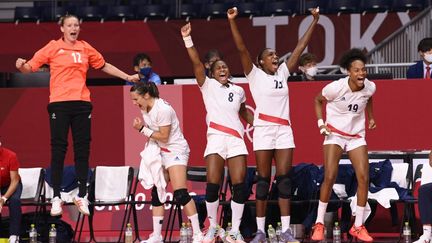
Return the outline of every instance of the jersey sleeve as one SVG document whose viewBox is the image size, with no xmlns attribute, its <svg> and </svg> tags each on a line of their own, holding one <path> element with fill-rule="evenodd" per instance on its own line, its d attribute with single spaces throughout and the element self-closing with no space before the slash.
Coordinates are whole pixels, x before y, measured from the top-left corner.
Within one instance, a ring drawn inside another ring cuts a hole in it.
<svg viewBox="0 0 432 243">
<path fill-rule="evenodd" d="M 243 88 L 240 87 L 240 94 L 241 96 L 240 103 L 245 103 L 246 101 L 246 96 Z"/>
<path fill-rule="evenodd" d="M 210 83 L 211 81 L 209 77 L 207 76 L 206 75 L 205 80 L 202 86 L 199 86 L 199 87 L 201 91 L 202 92 L 206 92 L 210 87 Z"/>
<path fill-rule="evenodd" d="M 342 81 L 334 81 L 329 84 L 328 84 L 324 87 L 322 91 L 322 95 L 329 101 L 331 101 L 337 98 L 338 92 L 339 83 Z"/>
<path fill-rule="evenodd" d="M 247 79 L 250 84 L 253 84 L 256 79 L 257 74 L 259 70 L 259 69 L 254 63 L 251 71 L 249 74 L 244 73 L 246 74 L 245 75 Z"/>
<path fill-rule="evenodd" d="M 55 43 L 57 43 L 53 40 L 46 45 L 35 53 L 31 60 L 30 60 L 27 62 L 31 67 L 32 72 L 36 72 L 42 65 L 50 63 L 49 62 L 52 51 L 55 49 Z"/>
<path fill-rule="evenodd" d="M 153 74 L 150 78 L 149 80 L 156 84 L 157 85 L 161 85 L 162 83 L 160 77 L 160 76 L 155 73 L 153 73 Z"/>
<path fill-rule="evenodd" d="M 278 68 L 278 72 L 281 73 L 285 81 L 287 81 L 287 80 L 290 75 L 289 69 L 288 68 L 286 64 L 286 62 L 283 62 Z"/>
<path fill-rule="evenodd" d="M 167 126 L 172 124 L 172 113 L 174 113 L 174 111 L 170 105 L 167 105 L 160 109 L 157 117 L 157 126 Z"/>
<path fill-rule="evenodd" d="M 18 171 L 19 167 L 19 162 L 17 157 L 15 153 L 13 152 L 11 152 L 10 161 L 9 160 L 10 167 L 10 171 Z"/>
<path fill-rule="evenodd" d="M 95 69 L 99 69 L 103 67 L 105 65 L 105 61 L 101 53 L 99 53 L 96 49 L 86 42 L 84 42 L 85 48 L 88 55 L 88 59 L 89 63 L 90 66 Z"/>
</svg>

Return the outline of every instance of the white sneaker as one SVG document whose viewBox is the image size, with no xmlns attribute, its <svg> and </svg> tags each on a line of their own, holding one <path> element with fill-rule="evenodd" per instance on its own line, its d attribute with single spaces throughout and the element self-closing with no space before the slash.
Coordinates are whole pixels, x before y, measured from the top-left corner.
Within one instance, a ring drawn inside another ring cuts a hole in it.
<svg viewBox="0 0 432 243">
<path fill-rule="evenodd" d="M 160 234 L 158 235 L 154 235 L 154 233 L 152 233 L 148 236 L 150 237 L 146 240 L 141 241 L 140 243 L 163 243 L 163 239 L 161 235 Z"/>
<path fill-rule="evenodd" d="M 194 233 L 193 238 L 193 239 L 192 243 L 202 243 L 204 239 L 204 236 L 202 232 L 198 232 L 200 233 Z"/>
<path fill-rule="evenodd" d="M 430 243 L 432 242 L 430 238 L 424 235 L 421 235 L 419 239 L 416 241 L 412 243 Z"/>
<path fill-rule="evenodd" d="M 51 208 L 50 215 L 53 216 L 57 216 L 61 215 L 63 211 L 62 208 L 63 201 L 58 197 L 55 197 L 51 199 Z"/>
<path fill-rule="evenodd" d="M 15 235 L 11 235 L 9 238 L 8 243 L 19 243 L 19 237 Z"/>
<path fill-rule="evenodd" d="M 84 215 L 89 216 L 90 214 L 88 206 L 89 206 L 89 202 L 86 197 L 79 197 L 77 196 L 73 198 L 73 201 L 75 205 L 76 205 L 80 213 L 82 213 Z"/>
</svg>

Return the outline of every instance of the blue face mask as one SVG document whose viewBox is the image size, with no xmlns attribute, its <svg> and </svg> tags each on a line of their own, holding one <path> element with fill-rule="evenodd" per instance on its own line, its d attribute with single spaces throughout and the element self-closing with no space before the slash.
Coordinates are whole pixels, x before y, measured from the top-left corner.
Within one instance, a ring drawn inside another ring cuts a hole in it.
<svg viewBox="0 0 432 243">
<path fill-rule="evenodd" d="M 141 68 L 139 73 L 143 75 L 144 77 L 148 79 L 150 75 L 152 72 L 152 68 L 150 67 L 143 67 L 145 68 Z"/>
</svg>

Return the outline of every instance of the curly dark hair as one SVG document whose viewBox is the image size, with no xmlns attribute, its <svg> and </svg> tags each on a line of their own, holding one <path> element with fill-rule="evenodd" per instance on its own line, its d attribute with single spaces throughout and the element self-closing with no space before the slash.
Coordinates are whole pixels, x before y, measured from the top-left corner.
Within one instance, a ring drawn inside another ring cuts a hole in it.
<svg viewBox="0 0 432 243">
<path fill-rule="evenodd" d="M 367 58 L 366 56 L 362 50 L 357 48 L 354 48 L 344 53 L 340 60 L 340 67 L 341 67 L 348 70 L 351 66 L 352 62 L 359 60 L 366 64 L 367 60 Z"/>
</svg>

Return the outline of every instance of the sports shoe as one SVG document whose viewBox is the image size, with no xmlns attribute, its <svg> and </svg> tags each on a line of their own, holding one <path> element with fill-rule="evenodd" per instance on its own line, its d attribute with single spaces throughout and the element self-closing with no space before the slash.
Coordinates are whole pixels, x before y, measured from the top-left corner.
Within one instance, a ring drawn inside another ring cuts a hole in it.
<svg viewBox="0 0 432 243">
<path fill-rule="evenodd" d="M 290 229 L 285 230 L 287 231 L 281 233 L 279 241 L 279 243 L 283 242 L 286 243 L 300 243 L 293 235 Z"/>
<path fill-rule="evenodd" d="M 421 235 L 419 239 L 413 243 L 431 243 L 431 238 L 428 237 L 424 235 Z"/>
<path fill-rule="evenodd" d="M 247 243 L 244 240 L 243 236 L 241 235 L 240 231 L 235 231 L 237 232 L 232 231 L 228 231 L 230 232 L 227 232 L 226 238 L 225 238 L 227 242 L 232 243 Z"/>
<path fill-rule="evenodd" d="M 50 215 L 53 216 L 57 216 L 61 215 L 63 211 L 62 210 L 62 206 L 63 202 L 59 197 L 55 197 L 51 199 L 51 206 Z"/>
<path fill-rule="evenodd" d="M 207 231 L 202 241 L 204 243 L 212 243 L 216 242 L 216 240 L 219 234 L 219 227 L 212 227 L 210 226 L 207 230 Z"/>
<path fill-rule="evenodd" d="M 194 233 L 192 239 L 193 239 L 192 243 L 202 243 L 204 239 L 204 236 L 202 232 L 198 232 L 200 233 Z"/>
<path fill-rule="evenodd" d="M 315 223 L 313 227 L 312 226 L 313 234 L 312 232 L 311 240 L 316 241 L 320 241 L 324 240 L 324 232 L 325 228 L 323 224 L 318 222 L 319 223 Z"/>
<path fill-rule="evenodd" d="M 86 197 L 79 197 L 77 196 L 73 198 L 73 201 L 75 205 L 76 205 L 80 213 L 82 213 L 84 215 L 88 216 L 90 215 L 89 208 L 88 209 L 89 202 Z"/>
<path fill-rule="evenodd" d="M 160 234 L 158 235 L 154 235 L 156 234 L 152 233 L 148 236 L 150 237 L 146 240 L 141 241 L 140 243 L 163 243 L 163 239 L 161 235 Z"/>
<path fill-rule="evenodd" d="M 353 236 L 355 238 L 357 238 L 362 241 L 368 242 L 372 242 L 373 240 L 373 239 L 369 234 L 367 230 L 364 225 L 362 225 L 358 227 L 356 227 L 353 225 L 349 231 L 349 234 Z"/>
<path fill-rule="evenodd" d="M 250 243 L 265 243 L 267 242 L 266 238 L 266 234 L 260 230 L 256 230 L 258 231 L 255 234 L 255 236 Z"/>
<path fill-rule="evenodd" d="M 19 243 L 19 237 L 16 235 L 11 235 L 8 240 L 8 243 Z"/>
</svg>

